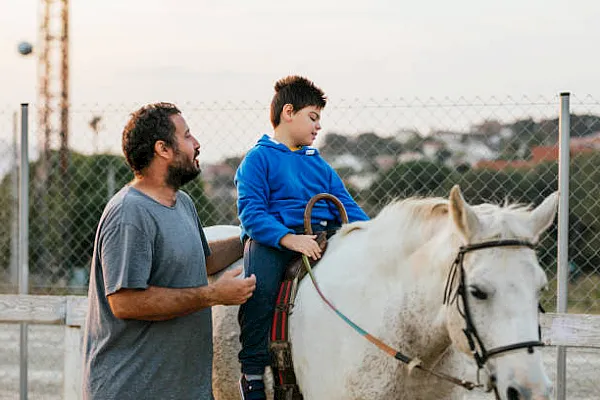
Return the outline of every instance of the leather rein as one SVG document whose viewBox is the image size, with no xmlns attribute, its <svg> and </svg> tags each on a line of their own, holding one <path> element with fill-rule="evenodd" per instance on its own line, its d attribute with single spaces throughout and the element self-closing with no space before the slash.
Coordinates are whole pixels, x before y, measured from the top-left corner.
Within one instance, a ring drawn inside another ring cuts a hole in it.
<svg viewBox="0 0 600 400">
<path fill-rule="evenodd" d="M 412 358 L 393 348 L 378 338 L 370 334 L 355 323 L 335 307 L 333 303 L 324 295 L 317 282 L 309 261 L 306 255 L 302 255 L 303 263 L 319 296 L 341 319 L 367 340 L 374 344 L 384 352 L 407 365 L 409 369 L 416 368 L 424 372 L 462 387 L 468 390 L 485 386 L 479 382 L 479 372 L 490 359 L 511 351 L 527 348 L 529 353 L 533 353 L 533 347 L 544 346 L 542 340 L 521 342 L 487 350 L 480 338 L 471 316 L 465 281 L 465 275 L 463 263 L 464 257 L 467 252 L 496 247 L 528 247 L 533 249 L 534 245 L 530 241 L 514 240 L 496 240 L 461 246 L 457 255 L 451 267 L 446 281 L 443 304 L 449 305 L 456 301 L 458 311 L 464 320 L 466 327 L 463 331 L 466 336 L 474 359 L 478 366 L 477 383 L 462 379 L 424 367 L 418 358 Z M 312 234 L 311 221 L 311 211 L 315 203 L 320 200 L 328 200 L 333 202 L 337 207 L 343 223 L 348 223 L 347 215 L 342 203 L 333 195 L 322 193 L 311 198 L 305 210 L 304 217 L 305 230 L 306 234 Z M 494 388 L 495 396 L 499 398 L 495 382 L 491 379 L 491 386 L 488 391 Z M 462 299 L 463 309 L 461 310 L 457 301 L 458 296 Z M 454 296 L 451 296 L 458 276 L 459 280 Z"/>
</svg>

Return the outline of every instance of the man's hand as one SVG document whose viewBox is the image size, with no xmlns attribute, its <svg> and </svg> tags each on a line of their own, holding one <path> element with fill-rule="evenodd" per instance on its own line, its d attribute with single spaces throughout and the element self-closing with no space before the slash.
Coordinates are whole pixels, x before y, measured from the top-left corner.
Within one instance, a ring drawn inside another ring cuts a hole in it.
<svg viewBox="0 0 600 400">
<path fill-rule="evenodd" d="M 237 268 L 229 271 L 225 271 L 221 277 L 213 284 L 214 293 L 213 293 L 216 304 L 227 305 L 237 305 L 245 303 L 251 296 L 256 286 L 256 278 L 254 274 L 247 278 L 239 278 L 239 276 L 242 272 L 242 267 Z"/>
<path fill-rule="evenodd" d="M 310 257 L 314 260 L 321 258 L 321 250 L 316 240 L 317 236 L 315 235 L 303 235 L 287 234 L 279 241 L 282 246 L 294 251 L 298 252 Z"/>
</svg>

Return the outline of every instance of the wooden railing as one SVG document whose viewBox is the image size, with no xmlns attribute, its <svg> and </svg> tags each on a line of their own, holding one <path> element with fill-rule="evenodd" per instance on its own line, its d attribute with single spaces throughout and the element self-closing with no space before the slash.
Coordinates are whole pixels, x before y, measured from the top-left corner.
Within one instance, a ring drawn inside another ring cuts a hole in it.
<svg viewBox="0 0 600 400">
<path fill-rule="evenodd" d="M 65 353 L 63 381 L 64 394 L 63 399 L 68 400 L 81 399 L 81 353 L 82 331 L 87 310 L 87 298 L 83 296 L 44 296 L 22 295 L 0 295 L 0 323 L 21 323 L 59 325 L 65 325 Z M 572 314 L 558 314 L 548 313 L 541 316 L 542 336 L 545 345 L 586 348 L 600 348 L 600 315 Z"/>
<path fill-rule="evenodd" d="M 87 310 L 87 297 L 81 296 L 45 296 L 23 295 L 0 295 L 0 323 L 23 323 L 53 325 L 65 325 L 64 346 L 65 350 L 63 383 L 63 400 L 69 400 L 81 399 L 81 355 L 82 329 L 85 323 L 85 318 Z"/>
</svg>

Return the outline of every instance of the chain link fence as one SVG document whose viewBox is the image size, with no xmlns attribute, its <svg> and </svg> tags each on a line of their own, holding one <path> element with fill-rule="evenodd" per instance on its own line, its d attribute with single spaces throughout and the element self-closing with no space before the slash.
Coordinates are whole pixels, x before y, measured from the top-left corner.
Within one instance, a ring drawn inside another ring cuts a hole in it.
<svg viewBox="0 0 600 400">
<path fill-rule="evenodd" d="M 373 217 L 391 199 L 412 196 L 447 196 L 453 184 L 460 184 L 466 199 L 472 204 L 483 202 L 537 204 L 558 187 L 558 96 L 534 97 L 431 99 L 331 99 L 322 116 L 322 129 L 315 144 L 325 158 L 339 173 L 361 206 Z M 120 148 L 121 131 L 128 117 L 140 104 L 110 106 L 90 105 L 73 106 L 70 111 L 70 140 L 68 152 L 60 152 L 57 132 L 50 132 L 50 151 L 43 152 L 40 137 L 44 135 L 37 123 L 35 109 L 31 111 L 30 127 L 30 294 L 86 294 L 94 235 L 102 211 L 109 198 L 133 177 L 125 163 Z M 600 310 L 600 114 L 600 101 L 591 97 L 571 96 L 570 230 L 569 235 L 569 312 L 599 314 Z M 183 187 L 193 198 L 205 225 L 237 224 L 233 175 L 245 152 L 253 146 L 262 133 L 270 132 L 268 104 L 263 102 L 179 103 L 193 133 L 201 143 L 202 178 Z M 16 293 L 17 151 L 16 106 L 0 109 L 0 293 Z M 556 309 L 556 229 L 554 225 L 538 246 L 540 259 L 551 285 L 542 303 L 549 312 Z M 587 360 L 599 355 L 579 352 L 576 357 L 582 357 L 572 368 L 588 368 Z M 598 382 L 586 382 L 600 390 Z"/>
</svg>

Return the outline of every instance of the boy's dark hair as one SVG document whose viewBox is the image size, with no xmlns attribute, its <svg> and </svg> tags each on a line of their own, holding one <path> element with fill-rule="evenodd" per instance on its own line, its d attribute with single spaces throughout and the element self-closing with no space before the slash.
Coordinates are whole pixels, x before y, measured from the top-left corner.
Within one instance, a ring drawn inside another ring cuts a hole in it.
<svg viewBox="0 0 600 400">
<path fill-rule="evenodd" d="M 312 81 L 300 76 L 293 75 L 281 79 L 276 82 L 274 88 L 276 93 L 273 97 L 271 104 L 270 117 L 273 127 L 276 128 L 280 123 L 280 118 L 283 107 L 287 104 L 292 104 L 295 113 L 308 106 L 314 106 L 320 109 L 324 108 L 327 102 L 327 98 L 322 90 L 315 85 Z"/>
<path fill-rule="evenodd" d="M 153 158 L 154 154 L 154 145 L 156 141 L 161 140 L 171 147 L 176 146 L 175 135 L 176 128 L 170 117 L 173 115 L 181 114 L 181 112 L 174 104 L 163 102 L 148 104 L 133 112 L 122 133 L 122 149 L 127 161 L 129 165 L 135 173 L 139 173 L 149 165 Z"/>
</svg>

